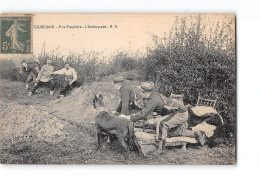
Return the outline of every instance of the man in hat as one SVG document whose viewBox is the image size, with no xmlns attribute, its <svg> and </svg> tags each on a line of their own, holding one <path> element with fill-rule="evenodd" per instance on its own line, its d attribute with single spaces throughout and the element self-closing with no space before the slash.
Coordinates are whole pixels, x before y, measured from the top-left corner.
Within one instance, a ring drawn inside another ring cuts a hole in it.
<svg viewBox="0 0 260 176">
<path fill-rule="evenodd" d="M 33 89 L 29 92 L 28 96 L 30 96 L 40 87 L 44 85 L 48 86 L 49 84 L 50 88 L 50 95 L 53 95 L 54 91 L 53 91 L 55 87 L 55 82 L 54 84 L 53 77 L 51 75 L 54 70 L 54 67 L 50 64 L 53 62 L 49 59 L 45 62 L 47 63 L 43 66 L 38 74 L 38 75 L 35 81 L 35 85 Z"/>
<path fill-rule="evenodd" d="M 29 85 L 33 82 L 34 82 L 37 76 L 40 71 L 40 68 L 39 63 L 33 62 L 34 63 L 28 62 L 25 60 L 23 62 L 22 60 L 20 72 L 21 73 L 25 72 L 27 75 L 28 73 L 27 78 L 25 82 L 26 86 L 25 84 L 25 89 L 27 90 L 29 89 Z"/>
<path fill-rule="evenodd" d="M 120 91 L 120 102 L 116 110 L 117 113 L 121 113 L 122 114 L 127 115 L 131 114 L 132 110 L 135 109 L 141 108 L 140 105 L 139 107 L 135 101 L 136 97 L 135 92 L 132 86 L 131 87 L 131 82 L 134 78 L 134 76 L 133 75 L 129 75 L 125 78 L 122 76 L 115 78 L 114 81 L 115 89 Z"/>
<path fill-rule="evenodd" d="M 63 69 L 59 70 L 56 71 L 51 74 L 65 75 L 64 76 L 63 85 L 62 87 L 64 88 L 60 91 L 61 98 L 65 96 L 69 89 L 71 89 L 75 84 L 76 86 L 76 82 L 78 78 L 77 73 L 75 69 L 71 67 L 69 63 L 65 63 L 65 67 Z"/>
<path fill-rule="evenodd" d="M 154 90 L 154 83 L 152 82 L 145 82 L 141 83 L 141 85 L 142 90 L 143 88 L 144 97 L 146 100 L 144 108 L 139 112 L 130 115 L 130 120 L 133 122 L 143 119 L 146 119 L 148 115 L 152 113 L 152 112 L 156 112 L 161 115 L 165 115 L 163 119 L 160 123 L 159 130 L 159 138 L 158 136 L 159 144 L 159 150 L 163 149 L 168 132 L 168 129 L 174 129 L 176 130 L 172 133 L 176 136 L 180 136 L 195 137 L 199 140 L 202 145 L 205 143 L 205 139 L 203 139 L 203 137 L 200 131 L 196 131 L 188 130 L 187 127 L 186 123 L 188 119 L 188 109 L 184 106 L 174 101 L 155 91 Z M 173 113 L 174 111 L 173 110 L 177 111 L 177 113 Z"/>
</svg>

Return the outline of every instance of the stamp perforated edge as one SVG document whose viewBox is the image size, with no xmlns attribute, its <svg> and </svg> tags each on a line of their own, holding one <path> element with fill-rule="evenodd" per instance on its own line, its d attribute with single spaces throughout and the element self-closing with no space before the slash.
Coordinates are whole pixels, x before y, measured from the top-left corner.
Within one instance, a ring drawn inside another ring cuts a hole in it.
<svg viewBox="0 0 260 176">
<path fill-rule="evenodd" d="M 30 53 L 0 53 L 0 54 L 7 55 L 29 55 L 33 54 L 33 28 L 34 18 L 35 14 L 29 13 L 0 13 L 0 18 L 3 17 L 31 17 L 31 33 L 30 35 L 31 39 L 30 43 L 31 45 L 30 49 Z M 0 32 L 1 30 L 1 22 L 0 24 Z M 1 40 L 1 34 L 0 36 L 0 42 Z"/>
</svg>

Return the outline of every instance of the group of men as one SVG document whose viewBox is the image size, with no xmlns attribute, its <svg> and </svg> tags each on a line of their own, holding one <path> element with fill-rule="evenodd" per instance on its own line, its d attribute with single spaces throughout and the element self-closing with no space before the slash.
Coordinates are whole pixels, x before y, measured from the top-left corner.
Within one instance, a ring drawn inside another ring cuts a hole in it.
<svg viewBox="0 0 260 176">
<path fill-rule="evenodd" d="M 134 89 L 131 85 L 134 78 L 133 74 L 125 77 L 121 76 L 114 79 L 114 85 L 116 89 L 120 92 L 120 102 L 115 112 L 121 117 L 129 118 L 133 122 L 141 120 L 146 120 L 151 114 L 155 113 L 162 116 L 159 122 L 159 134 L 157 138 L 159 142 L 159 149 L 163 149 L 164 144 L 166 139 L 168 135 L 168 129 L 175 129 L 172 133 L 176 136 L 182 136 L 193 137 L 197 138 L 201 145 L 204 145 L 205 139 L 202 133 L 198 131 L 189 130 L 187 125 L 188 115 L 188 111 L 187 107 L 174 100 L 167 97 L 155 91 L 155 84 L 152 82 L 144 82 L 139 86 Z M 78 78 L 77 73 L 74 68 L 69 65 L 69 63 L 65 63 L 65 67 L 63 69 L 55 71 L 51 60 L 47 60 L 45 65 L 40 69 L 39 63 L 32 63 L 34 64 L 23 62 L 22 65 L 23 69 L 28 72 L 28 76 L 26 80 L 26 89 L 28 90 L 30 84 L 34 82 L 34 86 L 27 96 L 31 96 L 39 87 L 44 86 L 50 86 L 50 95 L 53 95 L 55 87 L 55 83 L 52 76 L 56 74 L 60 75 L 64 75 L 63 88 L 60 92 L 61 97 L 64 97 L 65 95 L 72 86 L 75 85 Z M 137 103 L 138 100 L 142 100 L 142 106 Z"/>
<path fill-rule="evenodd" d="M 62 84 L 62 89 L 60 92 L 60 98 L 64 97 L 70 88 L 77 84 L 77 80 L 78 78 L 77 73 L 75 69 L 71 67 L 69 63 L 65 63 L 65 67 L 64 68 L 60 70 L 54 71 L 54 67 L 52 66 L 52 62 L 49 58 L 46 62 L 47 63 L 40 68 L 40 66 L 39 62 L 29 63 L 25 61 L 22 62 L 22 70 L 28 73 L 28 74 L 25 87 L 28 91 L 30 84 L 34 83 L 33 89 L 29 92 L 28 96 L 32 96 L 38 88 L 44 86 L 48 86 L 50 89 L 50 95 L 54 94 L 55 85 L 56 85 L 53 79 L 53 75 L 57 74 L 58 75 L 64 75 L 64 78 Z"/>
<path fill-rule="evenodd" d="M 174 136 L 178 136 L 195 137 L 199 141 L 201 145 L 204 145 L 205 141 L 204 135 L 199 131 L 189 130 L 187 125 L 188 115 L 188 111 L 187 107 L 174 100 L 167 97 L 155 91 L 155 84 L 152 82 L 144 82 L 139 86 L 135 89 L 131 86 L 131 82 L 128 81 L 129 78 L 118 77 L 114 79 L 114 85 L 119 91 L 121 95 L 121 100 L 117 109 L 117 113 L 120 113 L 120 117 L 128 118 L 133 122 L 141 120 L 146 120 L 150 114 L 155 113 L 162 116 L 159 122 L 159 135 L 157 139 L 159 142 L 159 150 L 162 150 L 165 144 L 166 139 L 168 135 L 168 129 L 173 129 L 172 133 Z M 137 98 L 137 93 L 143 100 L 143 105 L 142 109 L 136 104 Z M 131 110 L 134 108 L 139 108 L 140 110 L 135 113 Z M 170 111 L 174 109 L 176 111 Z"/>
</svg>

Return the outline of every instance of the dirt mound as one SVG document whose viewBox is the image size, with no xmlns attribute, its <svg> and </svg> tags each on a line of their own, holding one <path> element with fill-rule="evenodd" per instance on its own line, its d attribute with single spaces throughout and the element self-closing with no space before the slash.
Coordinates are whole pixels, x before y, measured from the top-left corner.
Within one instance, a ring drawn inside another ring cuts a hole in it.
<svg viewBox="0 0 260 176">
<path fill-rule="evenodd" d="M 95 94 L 102 94 L 104 98 L 104 102 L 106 106 L 111 110 L 115 110 L 118 104 L 120 95 L 114 88 L 113 83 L 109 82 L 100 82 L 93 84 L 85 85 L 81 87 L 74 89 L 72 93 L 61 100 L 59 99 L 54 100 L 45 105 L 41 105 L 41 108 L 43 108 L 47 111 L 56 115 L 64 119 L 75 122 L 80 124 L 87 125 L 91 122 L 93 122 L 95 117 L 98 113 L 93 106 L 93 99 Z"/>
<path fill-rule="evenodd" d="M 32 163 L 37 164 L 35 163 L 55 164 L 64 163 L 63 158 L 68 157 L 68 160 L 76 154 L 77 156 L 85 152 L 94 151 L 95 143 L 94 138 L 95 140 L 94 134 L 79 128 L 78 126 L 64 120 L 57 116 L 35 106 L 31 105 L 26 106 L 18 104 L 17 102 L 8 102 L 0 99 L 1 114 L 0 121 L 0 163 L 23 163 L 27 164 Z M 82 155 L 77 163 L 82 163 L 86 160 Z M 75 160 L 71 161 L 75 163 Z"/>
<path fill-rule="evenodd" d="M 1 132 L 0 138 L 4 138 L 6 139 L 1 139 L 1 143 L 6 140 L 11 140 L 5 143 L 8 144 L 12 144 L 12 140 L 26 138 L 32 137 L 33 141 L 30 142 L 41 141 L 52 142 L 58 139 L 56 142 L 62 141 L 66 136 L 66 131 L 63 130 L 65 122 L 60 121 L 58 118 L 52 115 L 45 111 L 37 109 L 37 108 L 31 105 L 27 106 L 22 106 L 15 102 L 13 103 L 8 103 L 1 100 L 1 111 L 2 115 L 0 121 L 0 134 Z"/>
</svg>

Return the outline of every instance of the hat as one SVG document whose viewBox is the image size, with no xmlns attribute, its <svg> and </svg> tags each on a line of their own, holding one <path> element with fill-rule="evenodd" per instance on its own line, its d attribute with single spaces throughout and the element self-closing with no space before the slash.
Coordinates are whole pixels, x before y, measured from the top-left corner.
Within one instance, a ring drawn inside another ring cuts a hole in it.
<svg viewBox="0 0 260 176">
<path fill-rule="evenodd" d="M 152 82 L 143 82 L 141 83 L 141 87 L 145 92 L 149 92 L 153 91 L 154 87 L 154 83 Z"/>
<path fill-rule="evenodd" d="M 124 83 L 124 77 L 123 76 L 119 76 L 119 77 L 114 78 L 114 84 L 119 83 Z"/>
</svg>

